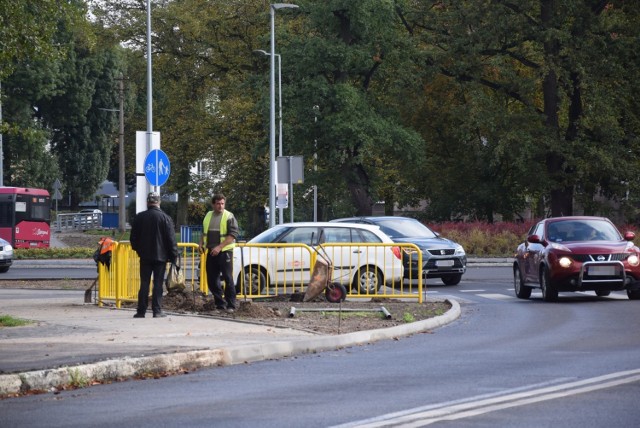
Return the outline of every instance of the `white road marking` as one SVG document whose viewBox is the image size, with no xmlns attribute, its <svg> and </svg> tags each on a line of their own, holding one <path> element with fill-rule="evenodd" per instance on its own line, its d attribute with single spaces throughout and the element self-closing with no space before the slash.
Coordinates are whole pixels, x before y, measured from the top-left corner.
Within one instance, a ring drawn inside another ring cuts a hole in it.
<svg viewBox="0 0 640 428">
<path fill-rule="evenodd" d="M 478 289 L 476 290 L 460 290 L 460 292 L 464 293 L 468 293 L 483 292 L 487 290 L 482 289 Z"/>
<path fill-rule="evenodd" d="M 484 294 L 480 293 L 482 294 L 478 294 L 478 296 L 494 300 L 512 300 L 517 298 L 514 296 L 496 293 L 488 293 Z"/>
<path fill-rule="evenodd" d="M 590 392 L 635 382 L 640 382 L 640 368 L 635 370 L 623 371 L 581 380 L 557 384 L 559 382 L 565 382 L 567 378 L 554 380 L 545 384 L 507 390 L 491 395 L 472 397 L 455 401 L 430 405 L 353 422 L 339 426 L 340 428 L 363 427 L 398 427 L 409 428 L 422 427 L 436 422 L 454 420 L 471 417 L 490 412 Z"/>
</svg>

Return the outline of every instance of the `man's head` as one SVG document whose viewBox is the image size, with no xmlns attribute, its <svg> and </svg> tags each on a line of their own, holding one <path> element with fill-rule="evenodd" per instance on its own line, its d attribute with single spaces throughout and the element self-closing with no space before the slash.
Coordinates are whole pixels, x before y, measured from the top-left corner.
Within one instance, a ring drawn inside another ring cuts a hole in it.
<svg viewBox="0 0 640 428">
<path fill-rule="evenodd" d="M 222 213 L 224 211 L 226 199 L 224 195 L 220 193 L 213 195 L 212 200 L 213 201 L 211 201 L 214 212 L 218 214 Z"/>
<path fill-rule="evenodd" d="M 159 206 L 160 204 L 160 195 L 156 192 L 150 192 L 147 197 L 147 206 Z"/>
</svg>

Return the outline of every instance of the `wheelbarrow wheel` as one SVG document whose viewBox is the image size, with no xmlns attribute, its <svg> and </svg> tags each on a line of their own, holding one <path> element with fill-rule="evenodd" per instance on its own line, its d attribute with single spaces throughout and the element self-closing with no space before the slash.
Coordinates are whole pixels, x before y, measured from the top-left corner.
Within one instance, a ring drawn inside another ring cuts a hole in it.
<svg viewBox="0 0 640 428">
<path fill-rule="evenodd" d="M 341 302 L 345 300 L 347 294 L 346 289 L 342 284 L 338 283 L 330 283 L 325 290 L 325 296 L 327 301 L 333 303 L 337 303 Z"/>
</svg>

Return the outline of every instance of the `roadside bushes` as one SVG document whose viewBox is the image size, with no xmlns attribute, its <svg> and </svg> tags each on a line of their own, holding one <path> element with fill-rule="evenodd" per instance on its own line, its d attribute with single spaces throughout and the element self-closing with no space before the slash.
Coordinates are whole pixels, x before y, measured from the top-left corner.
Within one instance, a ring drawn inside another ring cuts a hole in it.
<svg viewBox="0 0 640 428">
<path fill-rule="evenodd" d="M 446 238 L 452 239 L 462 245 L 468 256 L 483 257 L 512 257 L 517 247 L 525 238 L 527 233 L 534 221 L 526 222 L 503 222 L 490 224 L 482 222 L 447 222 L 427 225 L 432 229 Z"/>
</svg>

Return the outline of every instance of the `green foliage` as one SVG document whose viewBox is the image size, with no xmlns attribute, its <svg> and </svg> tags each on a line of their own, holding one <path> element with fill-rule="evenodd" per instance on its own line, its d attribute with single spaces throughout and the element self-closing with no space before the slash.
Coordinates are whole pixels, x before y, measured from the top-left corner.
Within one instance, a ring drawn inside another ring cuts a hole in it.
<svg viewBox="0 0 640 428">
<path fill-rule="evenodd" d="M 83 3 L 76 1 L 40 0 L 36 2 L 30 1 L 0 0 L 0 81 L 4 81 L 14 70 L 19 68 L 18 63 L 28 59 L 32 60 L 62 57 L 67 46 L 56 43 L 56 30 L 61 23 L 71 23 L 76 26 L 82 26 L 85 9 Z"/>
<path fill-rule="evenodd" d="M 640 152 L 640 104 L 640 56 L 635 54 L 640 33 L 640 13 L 634 2 L 534 1 L 511 2 L 445 1 L 434 3 L 403 0 L 300 0 L 298 9 L 280 9 L 276 15 L 276 50 L 282 57 L 283 154 L 305 156 L 305 183 L 294 187 L 295 220 L 312 219 L 311 185 L 318 185 L 319 219 L 370 213 L 373 203 L 384 200 L 387 211 L 429 202 L 422 215 L 434 222 L 466 218 L 493 222 L 495 216 L 514 221 L 529 207 L 538 215 L 573 213 L 575 202 L 587 213 L 623 213 L 628 220 L 638 216 L 640 184 L 635 178 Z M 100 109 L 117 107 L 117 75 L 125 72 L 127 184 L 134 184 L 134 132 L 146 126 L 146 12 L 130 0 L 53 2 L 0 2 L 0 40 L 7 41 L 0 53 L 0 79 L 4 88 L 5 184 L 48 186 L 59 175 L 76 202 L 92 193 L 105 176 L 117 177 L 117 115 Z M 162 132 L 162 146 L 172 159 L 172 174 L 165 190 L 178 192 L 180 202 L 172 213 L 177 224 L 194 223 L 203 212 L 188 205 L 190 200 L 206 202 L 214 191 L 226 193 L 229 206 L 251 237 L 264 228 L 263 211 L 269 196 L 269 58 L 252 51 L 267 48 L 270 37 L 268 1 L 258 0 L 235 2 L 184 0 L 153 3 L 154 128 Z M 86 4 L 91 5 L 92 23 L 85 18 Z M 191 172 L 197 161 L 204 174 Z M 601 198 L 618 204 L 612 209 Z"/>
<path fill-rule="evenodd" d="M 0 315 L 0 327 L 11 327 L 22 326 L 27 325 L 31 323 L 31 321 L 24 320 L 12 317 L 8 315 Z"/>
<path fill-rule="evenodd" d="M 22 249 L 14 249 L 14 258 L 20 260 L 31 259 L 81 259 L 92 258 L 97 247 L 97 243 L 95 247 L 78 247 L 56 248 L 44 248 L 40 249 L 36 248 Z"/>
<path fill-rule="evenodd" d="M 405 312 L 403 315 L 403 321 L 406 323 L 410 323 L 415 321 L 415 317 L 411 313 Z"/>
</svg>

